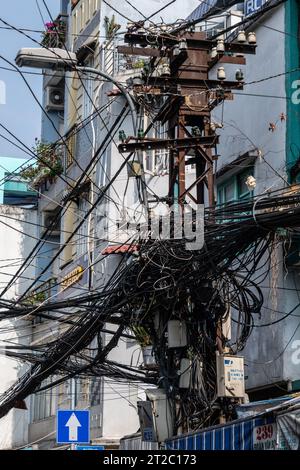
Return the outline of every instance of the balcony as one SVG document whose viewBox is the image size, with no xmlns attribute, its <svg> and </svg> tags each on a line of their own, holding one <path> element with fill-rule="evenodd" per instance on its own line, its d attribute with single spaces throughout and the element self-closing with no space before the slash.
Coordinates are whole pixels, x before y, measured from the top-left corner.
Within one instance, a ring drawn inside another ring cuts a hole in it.
<svg viewBox="0 0 300 470">
<path fill-rule="evenodd" d="M 48 48 L 63 48 L 65 44 L 67 35 L 67 24 L 65 15 L 61 15 L 53 22 L 47 22 L 45 25 L 47 30 L 43 33 L 43 37 L 41 43 L 43 47 Z"/>
<path fill-rule="evenodd" d="M 57 277 L 51 277 L 45 281 L 40 284 L 39 287 L 34 290 L 28 295 L 24 301 L 24 303 L 32 305 L 38 305 L 45 302 L 50 299 L 53 295 L 55 295 L 57 291 L 57 287 L 56 285 L 57 281 Z"/>
<path fill-rule="evenodd" d="M 26 181 L 29 188 L 42 189 L 48 182 L 51 184 L 55 181 L 56 177 L 63 173 L 63 154 L 61 145 L 54 145 L 37 141 L 34 151 L 37 156 L 37 165 L 34 166 L 30 165 L 21 171 L 20 176 L 24 181 Z"/>
<path fill-rule="evenodd" d="M 101 49 L 102 63 L 103 71 L 109 75 L 114 76 L 124 73 L 128 72 L 141 71 L 144 67 L 150 60 L 146 57 L 135 56 L 123 54 L 118 52 L 118 46 L 125 45 L 116 38 L 112 38 L 104 43 Z"/>
</svg>

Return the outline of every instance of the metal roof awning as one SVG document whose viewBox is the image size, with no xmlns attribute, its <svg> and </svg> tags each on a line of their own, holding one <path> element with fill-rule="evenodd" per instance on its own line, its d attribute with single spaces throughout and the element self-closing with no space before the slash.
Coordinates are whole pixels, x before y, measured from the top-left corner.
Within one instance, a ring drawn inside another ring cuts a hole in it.
<svg viewBox="0 0 300 470">
<path fill-rule="evenodd" d="M 245 165 L 249 165 L 253 164 L 256 159 L 258 158 L 259 154 L 259 150 L 255 149 L 247 152 L 229 163 L 225 165 L 217 171 L 216 176 L 217 179 L 229 174 L 229 173 L 233 174 L 239 171 L 240 171 L 242 164 L 244 169 Z"/>
<path fill-rule="evenodd" d="M 89 55 L 94 53 L 95 51 L 96 46 L 97 42 L 97 39 L 93 38 L 94 39 L 88 38 L 79 48 L 76 52 L 76 54 L 78 61 L 79 64 L 85 60 L 88 56 Z"/>
<path fill-rule="evenodd" d="M 139 247 L 138 245 L 132 245 L 124 244 L 122 245 L 117 245 L 109 246 L 102 251 L 101 253 L 102 255 L 117 254 L 124 254 L 133 253 L 138 251 Z"/>
</svg>

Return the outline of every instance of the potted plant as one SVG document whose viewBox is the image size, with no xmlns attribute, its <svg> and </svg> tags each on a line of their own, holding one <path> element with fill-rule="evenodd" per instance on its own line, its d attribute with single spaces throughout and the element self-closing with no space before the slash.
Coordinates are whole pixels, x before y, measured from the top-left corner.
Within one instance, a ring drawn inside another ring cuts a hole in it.
<svg viewBox="0 0 300 470">
<path fill-rule="evenodd" d="M 66 22 L 59 20 L 52 22 L 47 22 L 45 25 L 47 31 L 43 32 L 41 44 L 47 48 L 51 47 L 53 48 L 58 47 L 58 48 L 63 46 L 65 42 L 66 36 Z"/>
<path fill-rule="evenodd" d="M 142 326 L 132 326 L 132 330 L 138 343 L 140 344 L 143 356 L 143 360 L 144 368 L 149 369 L 156 369 L 157 367 L 156 359 L 155 359 L 151 337 L 148 331 Z"/>
<path fill-rule="evenodd" d="M 110 40 L 114 38 L 116 32 L 119 30 L 121 26 L 115 22 L 115 15 L 112 15 L 111 19 L 107 16 L 105 16 L 104 21 L 106 35 L 106 39 Z"/>
<path fill-rule="evenodd" d="M 20 173 L 20 177 L 29 182 L 31 186 L 36 187 L 40 186 L 43 182 L 47 180 L 51 180 L 63 172 L 63 167 L 62 162 L 60 158 L 52 144 L 40 142 L 39 140 L 36 140 L 36 144 L 33 148 L 34 153 L 37 155 L 37 164 L 34 166 L 31 165 L 24 168 Z"/>
<path fill-rule="evenodd" d="M 46 293 L 44 292 L 32 292 L 24 301 L 24 303 L 32 305 L 34 305 L 42 303 L 46 300 Z"/>
</svg>

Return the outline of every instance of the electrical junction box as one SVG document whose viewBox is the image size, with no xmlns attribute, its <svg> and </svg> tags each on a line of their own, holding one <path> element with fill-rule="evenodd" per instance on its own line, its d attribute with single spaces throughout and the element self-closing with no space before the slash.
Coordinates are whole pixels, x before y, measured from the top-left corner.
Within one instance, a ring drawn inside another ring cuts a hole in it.
<svg viewBox="0 0 300 470">
<path fill-rule="evenodd" d="M 142 433 L 144 439 L 150 442 L 163 442 L 173 435 L 173 424 L 171 408 L 165 392 L 163 389 L 147 389 L 145 392 L 149 402 L 139 402 L 139 414 Z"/>
<path fill-rule="evenodd" d="M 245 394 L 244 367 L 244 358 L 235 356 L 221 355 L 217 354 L 216 358 L 217 362 L 217 389 L 218 397 L 244 398 Z"/>
<path fill-rule="evenodd" d="M 190 388 L 191 378 L 191 371 L 192 363 L 190 359 L 184 358 L 180 360 L 180 368 L 178 372 L 180 378 L 179 379 L 179 388 L 188 389 Z"/>
<path fill-rule="evenodd" d="M 231 319 L 231 310 L 230 312 L 227 316 L 226 320 L 222 320 L 222 333 L 224 337 L 227 341 L 230 341 L 232 336 Z"/>
<path fill-rule="evenodd" d="M 181 348 L 187 346 L 187 337 L 186 324 L 184 321 L 176 320 L 169 320 L 168 323 L 167 327 L 168 337 L 168 348 Z"/>
<path fill-rule="evenodd" d="M 198 390 L 203 387 L 203 364 L 200 360 L 196 360 L 191 361 L 191 360 L 187 358 L 183 358 L 180 362 L 180 368 L 178 372 L 179 378 L 179 388 L 184 389 L 191 389 Z"/>
</svg>

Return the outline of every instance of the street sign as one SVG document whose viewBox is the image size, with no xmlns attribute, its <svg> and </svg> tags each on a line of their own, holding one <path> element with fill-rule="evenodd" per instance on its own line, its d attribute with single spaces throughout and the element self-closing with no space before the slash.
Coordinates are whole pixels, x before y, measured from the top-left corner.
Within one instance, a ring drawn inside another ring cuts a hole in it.
<svg viewBox="0 0 300 470">
<path fill-rule="evenodd" d="M 57 443 L 90 443 L 89 432 L 89 428 L 90 422 L 89 415 L 89 411 L 67 410 L 57 410 Z"/>
<path fill-rule="evenodd" d="M 105 449 L 105 447 L 104 446 L 96 445 L 84 446 L 80 445 L 76 445 L 75 450 L 80 451 L 104 451 Z"/>
</svg>

